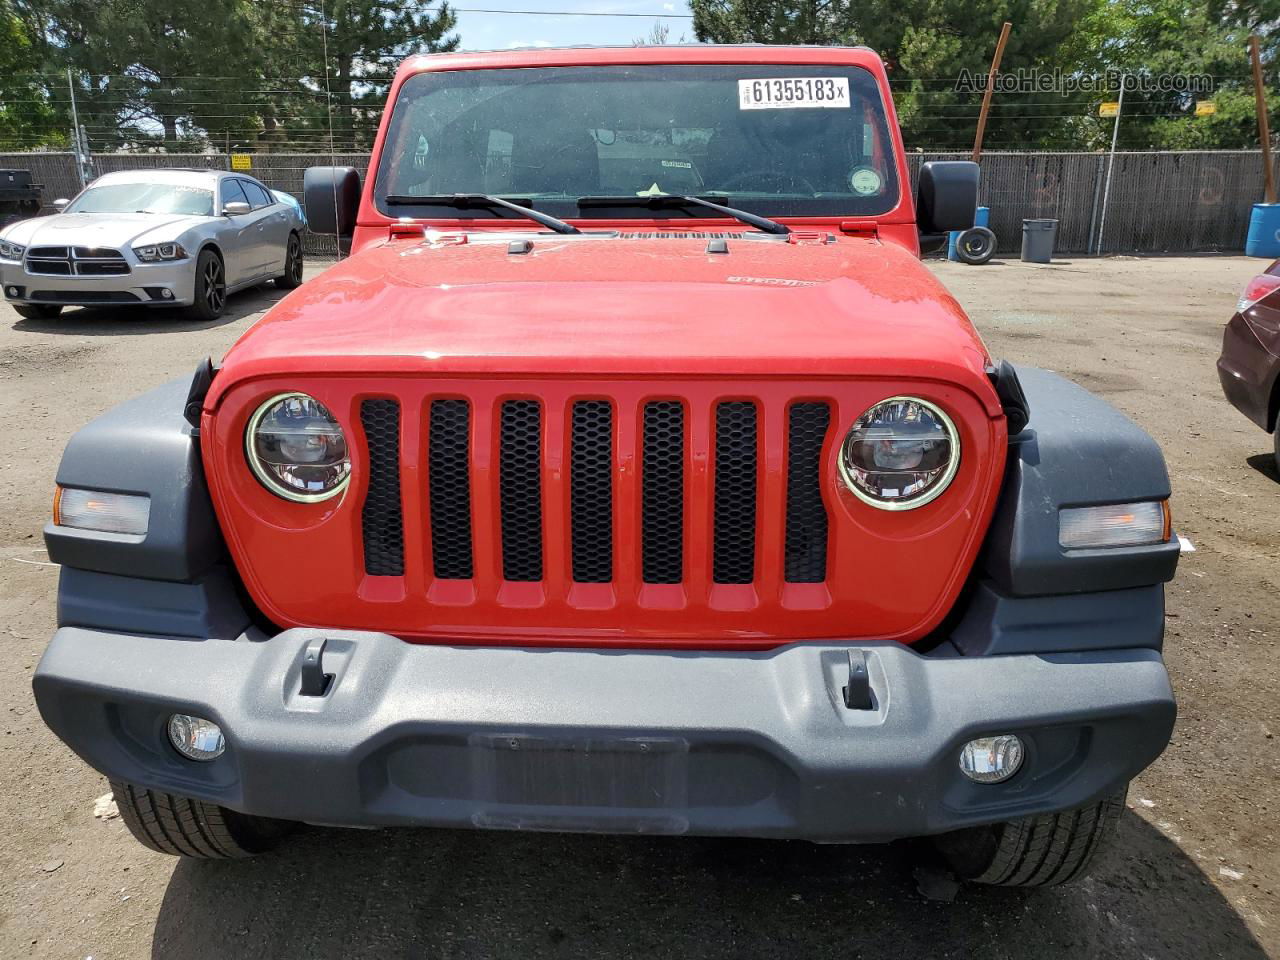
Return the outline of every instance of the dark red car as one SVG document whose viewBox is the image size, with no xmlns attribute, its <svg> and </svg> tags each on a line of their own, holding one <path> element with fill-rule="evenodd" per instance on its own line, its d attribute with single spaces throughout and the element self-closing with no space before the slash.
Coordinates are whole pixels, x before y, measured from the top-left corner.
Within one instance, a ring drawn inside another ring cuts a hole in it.
<svg viewBox="0 0 1280 960">
<path fill-rule="evenodd" d="M 1218 361 L 1218 371 L 1225 395 L 1231 404 L 1272 435 L 1276 461 L 1280 467 L 1280 433 L 1276 429 L 1280 398 L 1277 379 L 1280 374 L 1280 292 L 1280 260 L 1276 260 L 1266 271 L 1249 281 L 1239 299 L 1236 310 L 1224 329 L 1222 353 Z"/>
</svg>

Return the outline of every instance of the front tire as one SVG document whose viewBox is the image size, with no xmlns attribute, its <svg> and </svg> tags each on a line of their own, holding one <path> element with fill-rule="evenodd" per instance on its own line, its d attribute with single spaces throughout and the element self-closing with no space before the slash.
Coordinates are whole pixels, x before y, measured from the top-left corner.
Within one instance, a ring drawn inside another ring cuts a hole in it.
<svg viewBox="0 0 1280 960">
<path fill-rule="evenodd" d="M 56 318 L 61 314 L 63 306 L 54 304 L 16 304 L 12 307 L 20 317 L 30 320 L 46 320 Z"/>
<path fill-rule="evenodd" d="M 155 852 L 197 859 L 233 859 L 250 857 L 274 848 L 296 825 L 290 822 L 247 815 L 201 801 L 150 790 L 127 783 L 110 781 L 116 803 L 125 824 L 138 842 Z"/>
<path fill-rule="evenodd" d="M 303 281 L 303 255 L 300 237 L 295 233 L 291 233 L 288 241 L 284 275 L 275 278 L 275 284 L 277 288 L 289 290 L 299 287 Z"/>
<path fill-rule="evenodd" d="M 197 258 L 194 291 L 194 303 L 184 311 L 190 319 L 205 322 L 214 320 L 220 317 L 224 311 L 227 297 L 224 266 L 222 260 L 213 250 L 204 249 Z"/>
<path fill-rule="evenodd" d="M 1126 789 L 1097 803 L 1062 813 L 1037 816 L 991 826 L 967 829 L 938 837 L 934 843 L 960 877 L 974 883 L 1023 887 L 1059 885 L 1082 878 L 1108 848 L 1115 825 L 1124 809 Z"/>
</svg>

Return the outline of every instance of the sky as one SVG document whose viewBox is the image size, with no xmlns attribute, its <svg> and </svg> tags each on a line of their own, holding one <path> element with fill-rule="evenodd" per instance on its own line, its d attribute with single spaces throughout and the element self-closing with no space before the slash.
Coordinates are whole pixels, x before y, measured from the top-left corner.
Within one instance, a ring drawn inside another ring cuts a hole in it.
<svg viewBox="0 0 1280 960">
<path fill-rule="evenodd" d="M 669 42 L 678 42 L 683 36 L 687 42 L 695 42 L 687 0 L 450 0 L 458 15 L 457 33 L 461 36 L 461 50 L 505 49 L 523 46 L 629 45 L 635 40 L 649 35 L 655 22 L 665 22 L 670 28 Z M 483 11 L 522 11 L 515 13 L 478 12 Z"/>
</svg>

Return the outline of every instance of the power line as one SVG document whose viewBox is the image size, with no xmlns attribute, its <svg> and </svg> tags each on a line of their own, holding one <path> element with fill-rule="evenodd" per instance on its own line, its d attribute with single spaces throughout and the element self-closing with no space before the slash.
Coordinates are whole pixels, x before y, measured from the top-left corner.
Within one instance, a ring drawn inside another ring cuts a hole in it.
<svg viewBox="0 0 1280 960">
<path fill-rule="evenodd" d="M 473 13 L 503 15 L 599 17 L 627 18 L 640 19 L 695 19 L 694 14 L 679 14 L 670 12 L 652 13 L 583 11 L 566 11 L 562 10 L 546 11 L 504 9 L 490 8 L 466 8 L 449 5 L 448 9 L 455 13 Z M 441 8 L 429 8 L 438 12 Z"/>
</svg>

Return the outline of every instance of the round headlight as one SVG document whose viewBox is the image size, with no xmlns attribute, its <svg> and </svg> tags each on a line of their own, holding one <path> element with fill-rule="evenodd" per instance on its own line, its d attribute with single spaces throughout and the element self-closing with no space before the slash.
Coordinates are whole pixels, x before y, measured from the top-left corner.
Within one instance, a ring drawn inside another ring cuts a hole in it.
<svg viewBox="0 0 1280 960">
<path fill-rule="evenodd" d="M 337 495 L 348 483 L 351 468 L 345 436 L 340 425 L 324 405 L 304 393 L 288 393 L 275 396 L 258 408 L 248 423 L 245 442 L 247 459 L 255 475 L 272 492 L 284 498 L 299 502 L 318 502 Z"/>
<path fill-rule="evenodd" d="M 878 403 L 858 418 L 845 439 L 839 459 L 841 477 L 852 493 L 868 504 L 884 510 L 906 510 L 923 506 L 941 494 L 954 478 L 960 459 L 959 437 L 953 422 L 938 406 L 920 399 L 909 397 L 893 397 Z"/>
</svg>

